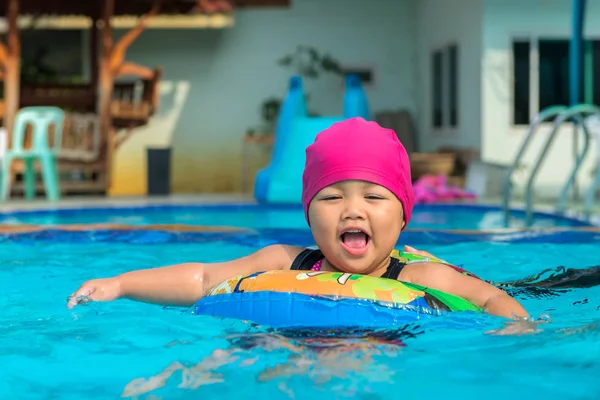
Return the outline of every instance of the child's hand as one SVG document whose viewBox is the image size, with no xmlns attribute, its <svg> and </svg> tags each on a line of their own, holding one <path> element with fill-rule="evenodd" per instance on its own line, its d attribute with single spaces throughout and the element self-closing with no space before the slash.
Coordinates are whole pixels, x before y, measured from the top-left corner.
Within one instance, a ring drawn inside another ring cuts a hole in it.
<svg viewBox="0 0 600 400">
<path fill-rule="evenodd" d="M 76 292 L 69 296 L 67 305 L 68 309 L 71 309 L 77 305 L 83 304 L 92 301 L 111 301 L 121 297 L 121 290 L 118 278 L 106 278 L 104 279 L 98 279 L 85 282 Z"/>
<path fill-rule="evenodd" d="M 442 260 L 428 252 L 420 250 L 418 250 L 410 246 L 406 245 L 404 247 L 404 252 L 418 255 L 431 258 L 444 262 L 446 261 Z"/>
<path fill-rule="evenodd" d="M 536 334 L 542 330 L 537 327 L 543 322 L 539 321 L 535 321 L 518 319 L 519 320 L 507 321 L 503 328 L 494 330 L 487 331 L 486 334 L 495 335 L 521 335 Z"/>
</svg>

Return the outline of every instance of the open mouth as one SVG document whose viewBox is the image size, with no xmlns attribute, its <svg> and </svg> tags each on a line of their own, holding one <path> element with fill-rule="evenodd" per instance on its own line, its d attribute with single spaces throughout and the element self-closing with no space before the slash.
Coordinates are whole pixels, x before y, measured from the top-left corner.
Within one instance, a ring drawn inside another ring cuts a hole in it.
<svg viewBox="0 0 600 400">
<path fill-rule="evenodd" d="M 344 248 L 350 253 L 355 255 L 359 255 L 365 252 L 370 242 L 370 236 L 363 231 L 359 229 L 351 229 L 346 231 L 341 234 L 340 239 L 342 243 Z"/>
</svg>

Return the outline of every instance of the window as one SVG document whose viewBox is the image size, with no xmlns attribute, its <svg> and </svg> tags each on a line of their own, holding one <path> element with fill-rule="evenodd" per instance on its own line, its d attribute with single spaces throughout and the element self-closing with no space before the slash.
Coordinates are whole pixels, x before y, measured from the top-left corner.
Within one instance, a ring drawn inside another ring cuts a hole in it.
<svg viewBox="0 0 600 400">
<path fill-rule="evenodd" d="M 528 124 L 530 120 L 530 108 L 529 104 L 530 100 L 529 96 L 530 92 L 530 45 L 529 41 L 517 41 L 513 43 L 513 112 L 514 124 Z"/>
<path fill-rule="evenodd" d="M 595 40 L 586 46 L 588 55 L 586 58 L 592 64 L 588 66 L 584 66 L 591 82 L 585 82 L 585 90 L 584 95 L 586 99 L 592 98 L 594 104 L 600 104 L 600 75 L 595 74 L 600 68 L 600 40 Z M 591 94 L 587 91 L 591 91 Z"/>
<path fill-rule="evenodd" d="M 550 106 L 563 104 L 567 106 L 570 102 L 569 85 L 570 74 L 569 55 L 569 41 L 565 40 L 540 40 L 538 44 L 539 58 L 539 109 L 542 110 Z"/>
<path fill-rule="evenodd" d="M 443 123 L 442 116 L 443 98 L 442 94 L 443 92 L 442 88 L 443 82 L 442 76 L 443 72 L 443 55 L 441 51 L 437 51 L 433 53 L 432 66 L 432 116 L 433 126 L 437 128 L 441 128 Z"/>
<path fill-rule="evenodd" d="M 431 70 L 431 74 L 432 89 L 431 93 L 432 109 L 432 124 L 434 128 L 441 128 L 445 126 L 454 127 L 458 126 L 459 103 L 458 86 L 458 71 L 459 67 L 458 62 L 459 57 L 457 45 L 451 45 L 432 52 Z"/>
<path fill-rule="evenodd" d="M 449 78 L 448 76 L 449 84 L 449 119 L 450 119 L 449 123 L 451 127 L 456 127 L 458 124 L 458 47 L 455 45 L 451 45 L 448 50 L 449 58 Z"/>
<path fill-rule="evenodd" d="M 531 111 L 538 112 L 552 105 L 570 105 L 570 63 L 569 59 L 570 39 L 548 39 L 540 38 L 536 41 L 539 60 L 537 71 L 531 71 L 532 42 L 528 40 L 517 40 L 513 42 L 513 121 L 514 125 L 529 124 L 532 118 Z M 600 103 L 600 82 L 593 78 L 594 71 L 600 68 L 600 41 L 592 40 L 584 42 L 584 59 L 579 102 Z M 538 87 L 538 93 L 530 93 L 530 79 L 537 79 Z M 537 96 L 538 110 L 531 110 L 531 96 Z"/>
<path fill-rule="evenodd" d="M 21 73 L 23 83 L 78 83 L 84 80 L 82 42 L 82 30 L 42 30 L 32 29 L 21 31 L 22 53 Z"/>
</svg>

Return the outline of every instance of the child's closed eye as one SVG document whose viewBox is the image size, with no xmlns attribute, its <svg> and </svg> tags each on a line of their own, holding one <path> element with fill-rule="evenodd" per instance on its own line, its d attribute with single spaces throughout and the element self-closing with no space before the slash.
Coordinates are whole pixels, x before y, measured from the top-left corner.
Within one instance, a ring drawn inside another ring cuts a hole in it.
<svg viewBox="0 0 600 400">
<path fill-rule="evenodd" d="M 341 196 L 337 195 L 326 195 L 328 196 L 324 196 L 319 200 L 325 201 L 329 201 L 341 199 Z"/>
</svg>

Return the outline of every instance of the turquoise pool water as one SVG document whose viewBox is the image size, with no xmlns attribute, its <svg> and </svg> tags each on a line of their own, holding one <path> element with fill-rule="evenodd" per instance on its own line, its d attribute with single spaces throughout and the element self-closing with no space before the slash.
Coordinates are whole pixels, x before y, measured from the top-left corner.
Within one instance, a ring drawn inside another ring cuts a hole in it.
<svg viewBox="0 0 600 400">
<path fill-rule="evenodd" d="M 268 229 L 251 234 L 131 232 L 106 231 L 88 232 L 51 231 L 14 235 L 0 235 L 0 399 L 151 399 L 229 399 L 252 398 L 313 399 L 318 398 L 347 399 L 445 398 L 488 399 L 597 399 L 600 395 L 600 287 L 522 294 L 518 297 L 533 315 L 549 315 L 552 321 L 542 325 L 540 334 L 525 336 L 493 336 L 484 332 L 503 326 L 501 319 L 482 315 L 451 329 L 444 324 L 456 317 L 451 314 L 432 321 L 410 324 L 386 335 L 403 339 L 404 348 L 383 342 L 368 348 L 361 337 L 334 343 L 330 349 L 317 351 L 313 345 L 238 321 L 191 315 L 189 309 L 169 308 L 124 301 L 97 303 L 67 311 L 65 298 L 85 280 L 134 270 L 187 261 L 219 261 L 245 255 L 267 244 L 280 241 L 301 245 L 312 244 L 307 231 Z M 402 236 L 399 245 L 409 244 L 461 265 L 488 280 L 503 281 L 519 279 L 559 265 L 581 268 L 598 264 L 599 234 L 585 232 L 504 234 L 490 236 L 408 232 Z M 251 340 L 254 347 L 241 346 Z"/>
<path fill-rule="evenodd" d="M 0 214 L 0 224 L 35 224 L 52 225 L 106 223 L 136 225 L 163 224 L 175 224 L 242 227 L 257 229 L 279 228 L 308 229 L 301 207 L 292 206 L 224 205 L 197 205 L 175 206 L 166 205 L 162 206 L 95 208 L 55 210 Z M 505 227 L 503 213 L 499 207 L 464 205 L 416 205 L 409 228 L 414 229 L 448 229 L 485 230 Z M 542 213 L 536 213 L 533 226 L 537 228 L 550 227 L 569 227 L 588 225 L 584 222 Z M 511 213 L 511 221 L 509 227 L 516 228 L 524 226 L 524 212 L 516 210 Z"/>
</svg>

